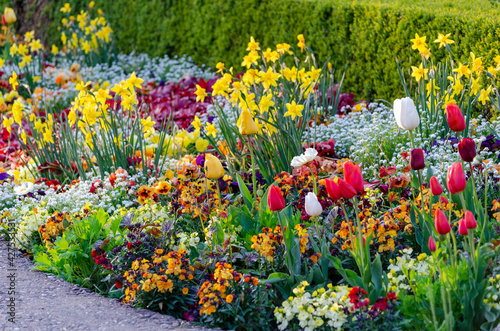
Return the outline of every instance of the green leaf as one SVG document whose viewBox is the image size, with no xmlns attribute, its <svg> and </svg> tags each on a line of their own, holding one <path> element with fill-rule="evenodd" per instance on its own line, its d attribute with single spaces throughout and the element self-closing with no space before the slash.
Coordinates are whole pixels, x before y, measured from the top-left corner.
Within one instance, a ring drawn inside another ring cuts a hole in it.
<svg viewBox="0 0 500 331">
<path fill-rule="evenodd" d="M 237 174 L 237 180 L 240 191 L 243 199 L 249 210 L 250 209 L 251 211 L 253 203 L 253 199 L 251 194 L 241 177 L 240 174 Z"/>
<path fill-rule="evenodd" d="M 279 272 L 274 272 L 276 273 L 271 273 L 267 279 L 262 281 L 260 281 L 260 283 L 267 284 L 273 284 L 281 281 L 286 279 L 290 277 L 288 274 Z"/>
</svg>

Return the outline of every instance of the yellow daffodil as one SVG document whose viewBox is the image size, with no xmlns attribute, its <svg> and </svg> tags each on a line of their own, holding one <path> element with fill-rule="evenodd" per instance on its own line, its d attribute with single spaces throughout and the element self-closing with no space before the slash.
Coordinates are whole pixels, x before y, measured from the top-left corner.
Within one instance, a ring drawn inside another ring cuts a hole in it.
<svg viewBox="0 0 500 331">
<path fill-rule="evenodd" d="M 222 75 L 225 68 L 224 63 L 220 62 L 218 62 L 216 66 L 216 68 L 217 70 L 218 68 L 217 73 L 220 73 Z"/>
<path fill-rule="evenodd" d="M 427 48 L 426 40 L 426 36 L 424 36 L 420 37 L 416 32 L 415 37 L 415 39 L 411 39 L 412 43 L 413 43 L 412 48 L 412 49 L 417 50 L 422 53 L 422 50 Z"/>
<path fill-rule="evenodd" d="M 292 103 L 287 103 L 286 106 L 288 111 L 284 114 L 285 118 L 287 116 L 291 116 L 293 121 L 296 117 L 302 117 L 302 113 L 301 112 L 304 108 L 304 106 L 302 105 L 297 105 L 295 101 L 292 101 Z"/>
<path fill-rule="evenodd" d="M 269 47 L 267 50 L 263 52 L 266 62 L 271 62 L 275 63 L 279 58 L 280 56 L 277 51 L 272 51 Z"/>
<path fill-rule="evenodd" d="M 451 34 L 451 33 L 444 35 L 440 33 L 438 33 L 438 38 L 433 42 L 438 43 L 439 43 L 439 47 L 440 49 L 443 45 L 444 46 L 454 43 L 454 41 L 450 39 L 449 38 Z"/>
<path fill-rule="evenodd" d="M 143 131 L 145 132 L 150 130 L 156 123 L 156 122 L 151 119 L 151 116 L 148 116 L 147 119 L 141 119 L 141 123 L 143 126 Z"/>
<path fill-rule="evenodd" d="M 2 68 L 4 66 L 5 62 L 5 60 L 1 58 L 0 59 L 0 68 Z"/>
<path fill-rule="evenodd" d="M 215 126 L 211 123 L 207 123 L 206 128 L 205 126 L 206 134 L 209 135 L 210 135 L 215 138 L 218 132 L 219 132 Z"/>
<path fill-rule="evenodd" d="M 259 71 L 259 77 L 260 77 L 263 84 L 264 88 L 268 88 L 271 86 L 277 86 L 277 84 L 276 80 L 281 76 L 279 73 L 275 73 L 272 68 L 268 68 L 267 72 L 263 71 Z"/>
<path fill-rule="evenodd" d="M 69 13 L 71 12 L 71 8 L 69 3 L 65 3 L 63 7 L 59 10 L 64 13 Z"/>
<path fill-rule="evenodd" d="M 272 95 L 268 94 L 262 96 L 259 102 L 259 109 L 261 114 L 262 114 L 268 111 L 270 107 L 274 106 L 275 103 L 272 100 Z"/>
<path fill-rule="evenodd" d="M 200 120 L 196 114 L 195 117 L 192 123 L 191 122 L 192 126 L 196 129 L 194 130 L 198 130 L 200 129 L 202 125 Z"/>
<path fill-rule="evenodd" d="M 102 105 L 106 104 L 106 100 L 111 98 L 110 93 L 109 95 L 109 90 L 105 89 L 100 89 L 94 94 L 97 102 L 101 104 Z"/>
<path fill-rule="evenodd" d="M 196 85 L 196 89 L 195 93 L 196 97 L 196 102 L 200 102 L 198 101 L 204 102 L 204 101 L 207 96 L 206 89 L 203 88 L 197 84 Z"/>
<path fill-rule="evenodd" d="M 425 69 L 423 68 L 423 64 L 421 63 L 419 67 L 412 66 L 412 72 L 411 76 L 415 78 L 418 83 L 420 81 L 422 77 L 426 78 L 427 77 L 427 73 L 429 69 Z"/>
<path fill-rule="evenodd" d="M 14 122 L 14 118 L 12 117 L 7 118 L 5 115 L 3 118 L 3 127 L 6 128 L 9 133 L 11 132 L 11 127 Z"/>
<path fill-rule="evenodd" d="M 301 50 L 301 52 L 303 52 L 305 48 L 306 44 L 305 46 L 305 40 L 303 34 L 299 34 L 297 37 L 298 41 L 297 45 Z"/>
<path fill-rule="evenodd" d="M 471 94 L 473 95 L 477 95 L 481 87 L 479 80 L 481 78 L 475 78 L 477 79 L 472 78 L 471 83 L 471 88 L 470 86 Z"/>
<path fill-rule="evenodd" d="M 491 85 L 485 90 L 484 88 L 480 93 L 480 95 L 478 99 L 482 104 L 483 105 L 485 105 L 488 100 L 489 102 L 489 94 L 490 94 L 492 90 L 492 86 Z"/>
<path fill-rule="evenodd" d="M 282 55 L 286 52 L 291 55 L 293 53 L 290 50 L 291 45 L 284 43 L 277 45 L 277 52 L 281 55 Z"/>
<path fill-rule="evenodd" d="M 17 80 L 17 75 L 13 70 L 12 75 L 9 79 L 9 83 L 12 87 L 14 91 L 16 91 L 19 84 Z"/>
<path fill-rule="evenodd" d="M 141 84 L 145 81 L 143 79 L 136 77 L 135 71 L 131 74 L 130 78 L 128 78 L 124 85 L 125 88 L 129 88 L 131 90 L 135 87 L 139 89 L 143 89 L 142 88 Z"/>
<path fill-rule="evenodd" d="M 14 120 L 14 121 L 20 125 L 21 125 L 21 123 L 23 115 L 23 106 L 19 99 L 18 100 L 17 98 L 12 107 L 12 112 Z"/>
<path fill-rule="evenodd" d="M 241 65 L 249 69 L 253 63 L 254 64 L 257 65 L 259 57 L 258 53 L 253 51 L 251 52 L 243 58 L 243 61 Z"/>
<path fill-rule="evenodd" d="M 260 50 L 259 43 L 255 41 L 253 36 L 251 36 L 250 41 L 248 44 L 248 48 L 246 50 L 250 52 L 254 52 L 258 50 Z"/>
<path fill-rule="evenodd" d="M 468 65 L 463 65 L 463 64 L 459 62 L 459 67 L 452 70 L 457 73 L 457 78 L 459 79 L 463 76 L 467 77 L 471 74 L 471 70 L 469 69 Z"/>
</svg>

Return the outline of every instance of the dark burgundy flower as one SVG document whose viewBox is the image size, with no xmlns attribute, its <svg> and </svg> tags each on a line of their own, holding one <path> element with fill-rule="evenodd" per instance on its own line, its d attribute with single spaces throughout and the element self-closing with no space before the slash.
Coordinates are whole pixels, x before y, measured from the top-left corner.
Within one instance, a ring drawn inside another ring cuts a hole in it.
<svg viewBox="0 0 500 331">
<path fill-rule="evenodd" d="M 470 138 L 464 138 L 459 142 L 458 147 L 458 153 L 459 151 L 460 156 L 464 162 L 472 162 L 474 158 L 477 154 L 476 153 L 476 146 L 474 141 Z"/>
<path fill-rule="evenodd" d="M 410 164 L 411 168 L 415 171 L 420 170 L 425 168 L 424 155 L 423 150 L 421 149 L 414 149 L 411 151 L 410 158 Z"/>
</svg>

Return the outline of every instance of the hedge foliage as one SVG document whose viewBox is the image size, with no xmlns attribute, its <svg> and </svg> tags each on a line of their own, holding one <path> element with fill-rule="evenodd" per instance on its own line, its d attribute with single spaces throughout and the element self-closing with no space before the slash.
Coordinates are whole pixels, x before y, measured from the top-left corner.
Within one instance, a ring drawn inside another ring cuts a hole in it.
<svg viewBox="0 0 500 331">
<path fill-rule="evenodd" d="M 296 35 L 303 33 L 307 43 L 315 52 L 317 59 L 322 62 L 328 59 L 338 68 L 349 65 L 346 89 L 366 98 L 379 98 L 390 99 L 403 94 L 394 59 L 398 58 L 405 68 L 420 63 L 420 55 L 410 47 L 415 34 L 426 35 L 434 58 L 446 56 L 444 48 L 439 49 L 433 42 L 439 33 L 452 33 L 451 38 L 456 41 L 451 50 L 466 62 L 470 52 L 483 57 L 487 65 L 500 49 L 500 8 L 498 2 L 483 0 L 382 0 L 378 1 L 360 0 L 356 1 L 334 0 L 115 0 L 96 0 L 95 8 L 103 9 L 113 27 L 118 48 L 122 52 L 138 51 L 156 55 L 170 54 L 189 55 L 199 64 L 206 64 L 213 67 L 220 61 L 239 70 L 250 36 L 254 36 L 261 46 L 274 48 L 277 43 L 285 42 L 295 46 L 297 42 Z M 48 42 L 59 41 L 58 25 L 62 16 L 59 10 L 65 2 L 70 2 L 74 13 L 88 6 L 88 0 L 71 0 L 67 1 L 50 1 L 44 11 L 51 23 L 47 31 Z"/>
</svg>

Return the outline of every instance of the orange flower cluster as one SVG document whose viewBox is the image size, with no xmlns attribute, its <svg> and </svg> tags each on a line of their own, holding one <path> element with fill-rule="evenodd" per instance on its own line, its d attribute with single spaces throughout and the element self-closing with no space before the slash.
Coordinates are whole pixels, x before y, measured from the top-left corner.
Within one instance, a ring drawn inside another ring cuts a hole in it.
<svg viewBox="0 0 500 331">
<path fill-rule="evenodd" d="M 48 250 L 50 249 L 56 237 L 61 235 L 64 230 L 66 229 L 64 225 L 64 220 L 67 220 L 67 227 L 71 221 L 71 218 L 69 213 L 54 212 L 52 216 L 47 220 L 47 223 L 40 226 L 38 231 L 41 235 L 42 240 L 45 244 Z"/>
<path fill-rule="evenodd" d="M 217 187 L 215 182 L 211 180 L 207 180 L 203 174 L 201 168 L 196 163 L 196 159 L 189 155 L 182 158 L 179 162 L 177 168 L 177 178 L 175 182 L 174 188 L 178 190 L 178 197 L 177 201 L 182 207 L 182 213 L 191 213 L 193 218 L 199 217 L 204 221 L 209 219 L 211 212 L 219 208 L 219 198 L 217 192 Z M 229 200 L 223 199 L 221 204 L 222 210 L 226 210 Z M 222 178 L 228 185 L 232 178 L 226 175 Z M 221 187 L 221 192 L 225 192 L 224 187 Z M 208 203 L 207 200 L 207 193 L 208 195 Z"/>
<path fill-rule="evenodd" d="M 138 202 L 142 204 L 146 203 L 148 200 L 152 199 L 156 201 L 157 201 L 158 195 L 164 195 L 169 193 L 171 189 L 171 185 L 169 182 L 165 181 L 160 181 L 156 183 L 151 187 L 144 185 L 139 188 L 137 193 L 138 197 Z"/>
<path fill-rule="evenodd" d="M 133 261 L 131 270 L 126 271 L 123 276 L 126 287 L 123 302 L 128 303 L 134 300 L 142 291 L 147 292 L 156 291 L 162 294 L 171 293 L 176 290 L 186 295 L 189 291 L 184 282 L 193 280 L 195 269 L 189 263 L 187 252 L 181 249 L 164 254 L 163 249 L 157 249 L 151 259 L 152 261 L 145 259 Z"/>
<path fill-rule="evenodd" d="M 309 236 L 307 233 L 307 232 L 306 228 L 304 224 L 298 224 L 295 226 L 295 230 L 297 230 L 300 243 L 300 250 L 302 254 L 305 253 L 306 249 L 307 249 L 307 245 L 309 242 Z"/>
<path fill-rule="evenodd" d="M 267 261 L 272 262 L 274 259 L 273 255 L 278 247 L 279 246 L 283 245 L 283 236 L 281 231 L 281 227 L 279 225 L 275 227 L 274 231 L 268 227 L 264 227 L 261 234 L 255 235 L 251 238 L 252 244 L 251 248 L 257 251 L 261 256 L 265 257 Z"/>
<path fill-rule="evenodd" d="M 234 289 L 234 285 L 241 282 L 242 284 L 246 283 L 254 286 L 258 286 L 259 282 L 258 278 L 248 275 L 243 277 L 242 274 L 235 271 L 230 264 L 219 262 L 217 262 L 213 277 L 213 281 L 205 281 L 202 285 L 198 292 L 200 308 L 200 315 L 210 315 L 216 311 L 218 306 L 225 301 L 228 304 L 232 303 L 235 298 L 235 293 L 227 293 L 232 289 Z"/>
<path fill-rule="evenodd" d="M 491 211 L 495 211 L 500 210 L 500 203 L 498 200 L 493 200 L 493 206 L 491 210 Z M 493 217 L 497 220 L 496 221 L 500 222 L 500 211 L 499 212 L 493 213 Z"/>
</svg>

